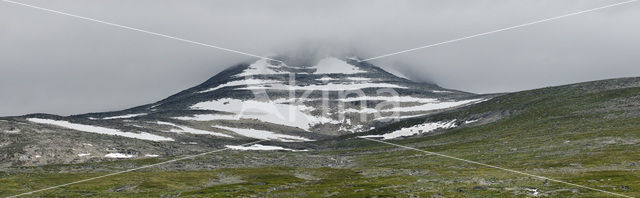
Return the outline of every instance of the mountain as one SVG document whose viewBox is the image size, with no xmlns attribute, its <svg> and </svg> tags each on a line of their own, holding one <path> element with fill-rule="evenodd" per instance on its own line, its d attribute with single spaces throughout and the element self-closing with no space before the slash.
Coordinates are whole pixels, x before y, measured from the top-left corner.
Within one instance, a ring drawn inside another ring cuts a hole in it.
<svg viewBox="0 0 640 198">
<path fill-rule="evenodd" d="M 201 135 L 193 139 L 199 144 L 179 144 L 181 136 L 169 136 L 175 141 L 152 141 L 75 131 L 44 124 L 36 124 L 25 119 L 36 117 L 65 120 L 115 127 L 118 120 L 130 120 L 136 122 L 143 117 L 98 119 L 100 114 L 82 115 L 77 118 L 36 115 L 0 119 L 0 154 L 15 152 L 21 157 L 20 164 L 2 169 L 0 191 L 0 196 L 7 196 L 174 159 L 185 154 L 201 153 L 232 145 L 233 150 L 218 152 L 183 161 L 174 162 L 39 193 L 33 196 L 54 197 L 96 196 L 107 197 L 169 197 L 178 196 L 201 197 L 231 196 L 246 197 L 370 197 L 381 196 L 442 197 L 608 197 L 615 195 L 637 197 L 640 193 L 640 148 L 640 78 L 619 78 L 493 95 L 486 101 L 392 122 L 369 131 L 350 133 L 334 136 L 323 135 L 314 141 L 294 142 L 267 141 L 253 146 L 236 146 L 251 141 L 238 138 L 220 138 Z M 54 154 L 61 158 L 79 151 L 91 153 L 93 161 L 85 163 L 24 167 L 25 162 L 44 159 L 28 157 L 36 153 L 42 155 Z M 160 156 L 103 162 L 99 154 L 106 149 L 128 155 L 160 154 Z M 401 146 L 394 146 L 360 138 L 362 136 L 380 139 Z M 66 148 L 41 153 L 44 146 Z M 170 120 L 177 123 L 196 127 L 196 121 L 182 122 Z M 408 147 L 441 154 L 435 155 L 405 148 Z M 442 157 L 442 155 L 473 161 L 477 163 Z M 515 174 L 504 169 L 519 171 L 530 175 Z M 167 136 L 168 132 L 154 133 L 150 129 L 149 133 Z M 93 145 L 76 145 L 93 140 Z M 111 115 L 128 115 L 124 111 Z M 82 118 L 93 115 L 95 119 Z M 485 164 L 505 169 L 479 165 Z"/>
<path fill-rule="evenodd" d="M 245 120 L 253 119 L 265 124 L 274 124 L 292 131 L 313 132 L 328 135 L 336 135 L 362 131 L 375 127 L 378 122 L 400 117 L 407 117 L 426 114 L 430 112 L 480 101 L 479 97 L 469 93 L 444 89 L 434 84 L 419 83 L 395 76 L 375 66 L 350 59 L 343 60 L 331 57 L 321 60 L 314 66 L 289 66 L 274 61 L 260 60 L 251 64 L 243 64 L 232 67 L 211 78 L 198 86 L 193 87 L 155 103 L 119 112 L 80 115 L 76 117 L 95 119 L 116 119 L 161 117 L 189 121 Z M 395 109 L 389 105 L 377 110 L 373 108 L 385 102 L 399 102 Z M 397 97 L 386 92 L 376 93 L 387 89 L 391 90 Z M 367 114 L 364 119 L 360 119 L 360 114 Z M 265 130 L 273 127 L 260 127 Z M 373 116 L 377 112 L 381 116 Z M 393 113 L 397 113 L 396 117 L 392 117 Z"/>
<path fill-rule="evenodd" d="M 154 156 L 170 156 L 205 150 L 212 147 L 223 146 L 254 139 L 260 139 L 283 142 L 310 142 L 375 129 L 399 120 L 436 113 L 483 101 L 491 97 L 442 88 L 435 84 L 415 82 L 392 74 L 374 65 L 351 58 L 326 57 L 311 65 L 288 65 L 284 63 L 262 59 L 233 66 L 212 77 L 201 84 L 183 91 L 157 102 L 120 111 L 64 116 L 37 114 L 0 119 L 7 124 L 8 134 L 16 139 L 4 140 L 3 145 L 6 150 L 0 158 L 6 165 L 27 164 L 71 163 L 106 160 L 110 158 L 134 158 Z"/>
</svg>

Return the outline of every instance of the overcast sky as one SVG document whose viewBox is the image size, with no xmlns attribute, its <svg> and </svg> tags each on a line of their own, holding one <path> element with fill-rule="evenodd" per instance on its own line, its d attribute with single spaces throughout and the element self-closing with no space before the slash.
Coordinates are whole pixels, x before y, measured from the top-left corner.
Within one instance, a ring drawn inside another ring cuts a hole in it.
<svg viewBox="0 0 640 198">
<path fill-rule="evenodd" d="M 366 58 L 457 38 L 614 3 L 622 0 L 574 0 L 568 1 L 546 0 L 510 0 L 370 1 L 297 1 L 183 1 L 78 0 L 70 1 L 48 0 L 15 0 L 22 2 L 61 11 L 261 55 L 277 54 L 304 55 L 312 51 L 321 54 L 351 53 Z M 6 3 L 0 1 L 0 116 L 17 115 L 40 112 L 65 115 L 101 111 L 117 110 L 154 102 L 184 89 L 198 84 L 230 65 L 252 59 L 247 56 L 195 45 Z M 454 43 L 375 60 L 374 64 L 401 71 L 414 80 L 435 82 L 443 87 L 478 93 L 507 92 L 585 81 L 619 77 L 640 76 L 640 3 L 634 3 Z"/>
</svg>

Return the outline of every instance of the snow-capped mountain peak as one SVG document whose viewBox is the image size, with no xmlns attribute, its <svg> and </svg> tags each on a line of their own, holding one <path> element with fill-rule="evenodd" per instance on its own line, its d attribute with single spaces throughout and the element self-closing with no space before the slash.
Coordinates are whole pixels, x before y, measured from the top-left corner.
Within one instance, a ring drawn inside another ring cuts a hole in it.
<svg viewBox="0 0 640 198">
<path fill-rule="evenodd" d="M 159 102 L 117 112 L 95 113 L 73 116 L 73 123 L 67 118 L 60 118 L 39 122 L 49 124 L 64 123 L 59 127 L 80 126 L 88 126 L 83 128 L 76 127 L 71 129 L 79 130 L 93 126 L 107 128 L 119 133 L 103 133 L 112 135 L 125 134 L 133 138 L 138 137 L 130 130 L 135 130 L 146 136 L 156 135 L 164 140 L 179 141 L 190 134 L 207 135 L 211 138 L 224 139 L 247 137 L 283 141 L 311 141 L 327 135 L 336 135 L 363 131 L 383 125 L 393 120 L 423 115 L 446 109 L 474 103 L 482 100 L 472 94 L 442 88 L 434 84 L 420 83 L 401 78 L 371 64 L 347 58 L 326 57 L 311 65 L 287 65 L 280 62 L 262 59 L 246 64 L 240 64 L 223 71 L 201 84 L 171 96 Z M 95 130 L 85 130 L 85 132 L 95 132 Z"/>
</svg>

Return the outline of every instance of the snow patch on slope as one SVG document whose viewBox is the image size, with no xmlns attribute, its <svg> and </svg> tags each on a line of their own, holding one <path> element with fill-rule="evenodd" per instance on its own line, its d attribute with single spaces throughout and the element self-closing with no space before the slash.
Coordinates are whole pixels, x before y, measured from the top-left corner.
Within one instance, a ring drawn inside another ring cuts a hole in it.
<svg viewBox="0 0 640 198">
<path fill-rule="evenodd" d="M 407 89 L 408 87 L 387 83 L 370 83 L 367 82 L 363 83 L 331 83 L 323 84 L 319 85 L 315 84 L 304 86 L 295 86 L 280 84 L 266 85 L 254 85 L 239 89 L 250 90 L 260 90 L 264 89 L 271 90 L 319 90 L 334 91 L 351 90 L 355 90 L 369 88 L 392 88 Z"/>
<path fill-rule="evenodd" d="M 222 120 L 237 120 L 240 118 L 239 117 L 235 115 L 225 114 L 196 114 L 191 116 L 177 117 L 173 117 L 173 119 L 182 120 L 202 121 Z"/>
<path fill-rule="evenodd" d="M 217 100 L 198 103 L 190 107 L 193 109 L 222 111 L 227 112 L 231 112 L 236 114 L 236 119 L 240 118 L 251 119 L 257 119 L 261 121 L 288 126 L 297 127 L 305 130 L 309 130 L 311 126 L 322 123 L 335 123 L 336 121 L 326 117 L 320 116 L 313 116 L 306 113 L 311 108 L 302 105 L 280 104 L 270 101 L 262 101 L 248 100 L 244 101 L 237 99 L 224 98 Z"/>
<path fill-rule="evenodd" d="M 101 119 L 123 119 L 136 117 L 140 116 L 147 115 L 147 113 L 140 113 L 138 114 L 130 114 L 117 116 L 105 117 Z"/>
<path fill-rule="evenodd" d="M 273 70 L 276 68 L 280 66 L 272 64 L 270 63 L 273 62 L 265 59 L 260 59 L 251 65 L 241 73 L 235 76 L 247 76 L 269 74 L 289 74 L 289 72 L 279 71 Z"/>
<path fill-rule="evenodd" d="M 342 60 L 338 59 L 334 57 L 330 57 L 320 60 L 316 66 L 313 67 L 317 69 L 314 73 L 315 74 L 330 74 L 334 73 L 345 74 L 350 74 L 363 73 L 365 72 L 354 66 L 349 64 Z"/>
<path fill-rule="evenodd" d="M 144 140 L 159 141 L 174 141 L 174 139 L 143 132 L 141 133 L 123 132 L 119 130 L 96 126 L 80 124 L 73 123 L 66 121 L 55 120 L 35 118 L 27 118 L 27 120 L 33 122 L 43 124 L 49 124 L 71 129 L 80 131 L 100 134 L 121 136 L 126 137 L 140 139 Z"/>
<path fill-rule="evenodd" d="M 224 84 L 216 86 L 217 87 L 207 89 L 202 91 L 197 92 L 202 93 L 209 92 L 220 89 L 220 88 L 227 87 L 238 86 L 245 85 L 249 86 L 250 85 L 260 85 L 273 84 L 278 82 L 279 81 L 258 79 L 247 78 L 242 80 L 230 81 Z"/>
<path fill-rule="evenodd" d="M 170 129 L 170 132 L 181 133 L 201 134 L 218 136 L 230 138 L 232 138 L 234 137 L 226 134 L 208 131 L 197 129 L 192 128 L 184 126 L 180 126 L 172 123 L 166 122 L 157 121 L 156 123 L 162 125 L 168 125 L 173 127 L 175 128 Z"/>
<path fill-rule="evenodd" d="M 438 129 L 445 129 L 452 128 L 457 126 L 455 122 L 457 120 L 450 120 L 452 121 L 444 122 L 446 121 L 436 122 L 426 123 L 404 128 L 393 132 L 380 135 L 375 135 L 359 136 L 363 137 L 372 138 L 370 137 L 380 138 L 380 137 L 384 140 L 392 139 L 400 137 L 411 136 L 419 134 L 431 132 Z"/>
<path fill-rule="evenodd" d="M 246 146 L 238 145 L 239 146 L 226 145 L 225 147 L 229 148 L 233 150 L 241 150 L 245 151 L 250 150 L 255 150 L 270 151 L 277 150 L 292 151 L 296 152 L 297 151 L 309 151 L 307 150 L 297 150 L 285 148 L 278 146 L 272 146 L 257 144 L 255 144 L 250 146 Z"/>
<path fill-rule="evenodd" d="M 434 98 L 422 98 L 407 96 L 360 96 L 356 97 L 351 97 L 338 99 L 338 100 L 347 102 L 360 101 L 381 101 L 400 102 L 410 102 L 429 103 L 433 103 L 438 102 L 438 100 Z"/>
<path fill-rule="evenodd" d="M 115 158 L 119 159 L 132 158 L 136 156 L 134 155 L 132 155 L 120 153 L 110 153 L 105 155 L 106 158 Z"/>
<path fill-rule="evenodd" d="M 433 110 L 449 108 L 454 107 L 476 103 L 483 101 L 483 99 L 470 99 L 472 100 L 450 101 L 438 102 L 428 103 L 420 105 L 407 107 L 397 107 L 389 109 L 388 109 L 382 111 L 393 112 L 402 112 L 423 111 L 429 111 Z"/>
<path fill-rule="evenodd" d="M 279 134 L 269 131 L 260 130 L 252 129 L 236 128 L 220 126 L 212 126 L 214 127 L 231 131 L 241 135 L 244 136 L 252 138 L 267 140 L 273 140 L 285 142 L 294 142 L 313 141 L 313 140 L 302 137 L 289 135 Z"/>
<path fill-rule="evenodd" d="M 339 79 L 329 77 L 327 76 L 323 76 L 323 77 L 316 80 L 321 81 L 330 81 L 337 80 Z"/>
<path fill-rule="evenodd" d="M 347 77 L 347 80 L 356 81 L 369 81 L 373 80 L 371 78 L 359 77 Z"/>
<path fill-rule="evenodd" d="M 474 120 L 468 120 L 463 123 L 465 124 L 471 124 L 479 121 L 481 119 L 476 119 Z"/>
<path fill-rule="evenodd" d="M 477 99 L 457 101 L 447 101 L 439 102 L 436 100 L 435 102 L 428 98 L 422 99 L 415 98 L 414 101 L 418 102 L 420 101 L 427 102 L 427 103 L 422 104 L 414 106 L 398 107 L 377 110 L 373 108 L 367 108 L 355 109 L 351 108 L 341 111 L 341 113 L 365 113 L 388 112 L 412 112 L 429 111 L 461 106 L 479 102 L 483 99 Z M 392 101 L 393 103 L 394 98 L 399 100 L 394 102 L 411 102 L 409 101 L 404 101 L 412 97 L 404 98 L 406 97 L 389 97 L 388 101 Z M 360 99 L 380 99 L 382 98 L 372 97 L 370 98 L 366 97 L 362 97 L 358 98 L 354 98 L 351 100 L 356 101 Z M 350 100 L 343 100 L 346 101 L 352 101 Z M 428 103 L 427 101 L 432 101 Z"/>
<path fill-rule="evenodd" d="M 400 120 L 409 118 L 413 118 L 423 116 L 426 114 L 416 114 L 418 115 L 414 115 L 398 116 L 393 116 L 381 117 L 374 119 L 375 121 L 386 122 Z"/>
</svg>

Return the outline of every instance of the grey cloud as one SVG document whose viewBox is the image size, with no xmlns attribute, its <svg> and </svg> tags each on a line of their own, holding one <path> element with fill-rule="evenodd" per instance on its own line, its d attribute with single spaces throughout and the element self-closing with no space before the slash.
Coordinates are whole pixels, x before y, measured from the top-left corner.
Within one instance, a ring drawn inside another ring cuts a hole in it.
<svg viewBox="0 0 640 198">
<path fill-rule="evenodd" d="M 303 58 L 293 61 L 302 64 L 316 57 L 333 54 L 347 54 L 369 57 L 442 41 L 617 2 L 610 0 L 585 0 L 563 1 L 543 0 L 509 1 L 505 0 L 457 1 L 197 1 L 46 1 L 24 0 L 23 2 L 58 10 L 261 55 L 280 54 Z M 9 4 L 2 2 L 0 8 L 0 116 L 41 112 L 67 115 L 86 112 L 116 110 L 156 101 L 176 92 L 201 82 L 230 65 L 252 59 L 246 56 L 167 39 Z M 547 23 L 376 60 L 372 63 L 400 71 L 415 80 L 435 82 L 444 87 L 479 93 L 514 91 L 591 80 L 628 76 L 639 76 L 640 28 L 640 4 L 631 4 Z"/>
</svg>

